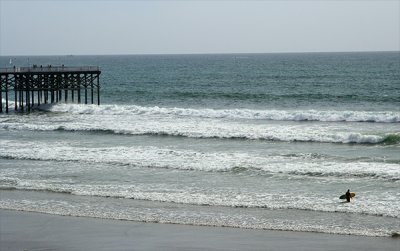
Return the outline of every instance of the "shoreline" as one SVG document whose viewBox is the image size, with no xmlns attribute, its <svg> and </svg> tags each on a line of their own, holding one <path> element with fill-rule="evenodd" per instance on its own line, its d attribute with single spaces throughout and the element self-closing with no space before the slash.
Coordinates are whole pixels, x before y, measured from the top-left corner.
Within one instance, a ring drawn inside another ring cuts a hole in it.
<svg viewBox="0 0 400 251">
<path fill-rule="evenodd" d="M 40 213 L 0 209 L 0 250 L 36 250 L 40 249 L 57 250 L 267 250 L 380 250 L 397 251 L 400 245 L 400 239 L 388 237 L 372 237 L 303 232 L 246 229 L 223 227 L 214 227 L 156 223 L 150 223 L 83 217 L 63 216 Z"/>
</svg>

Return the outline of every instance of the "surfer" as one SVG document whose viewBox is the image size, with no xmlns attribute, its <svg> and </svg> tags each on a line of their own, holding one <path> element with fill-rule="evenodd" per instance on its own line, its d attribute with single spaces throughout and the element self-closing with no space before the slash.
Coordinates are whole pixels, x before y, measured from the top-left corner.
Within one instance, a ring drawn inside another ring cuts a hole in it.
<svg viewBox="0 0 400 251">
<path fill-rule="evenodd" d="M 345 195 L 347 202 L 350 202 L 351 196 L 349 188 Z"/>
</svg>

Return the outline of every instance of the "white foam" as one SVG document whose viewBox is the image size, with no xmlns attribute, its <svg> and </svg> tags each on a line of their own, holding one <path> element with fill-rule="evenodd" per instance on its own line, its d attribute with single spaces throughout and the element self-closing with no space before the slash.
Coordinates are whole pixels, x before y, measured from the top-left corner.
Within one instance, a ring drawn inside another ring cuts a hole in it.
<svg viewBox="0 0 400 251">
<path fill-rule="evenodd" d="M 325 111 L 317 110 L 281 110 L 233 109 L 202 109 L 182 108 L 172 107 L 174 108 L 160 107 L 147 107 L 132 105 L 104 105 L 100 106 L 88 105 L 58 104 L 44 109 L 54 112 L 66 112 L 76 114 L 112 115 L 169 115 L 190 117 L 213 118 L 245 119 L 256 120 L 296 121 L 312 121 L 335 122 L 345 121 L 350 122 L 369 122 L 396 123 L 400 123 L 400 112 L 390 111 L 341 111 L 329 110 Z"/>
<path fill-rule="evenodd" d="M 392 180 L 400 180 L 400 169 L 398 164 L 379 162 L 346 162 L 321 158 L 317 160 L 310 155 L 292 156 L 272 155 L 262 156 L 258 154 L 238 151 L 230 152 L 200 152 L 189 150 L 139 146 L 92 147 L 88 148 L 70 145 L 65 142 L 60 143 L 50 142 L 22 142 L 14 140 L 0 140 L 0 157 L 5 158 L 64 161 L 75 161 L 85 163 L 98 163 L 128 165 L 139 167 L 165 168 L 182 170 L 215 171 L 219 172 L 234 171 L 238 168 L 246 170 L 262 171 L 275 174 L 282 173 L 293 175 L 342 177 L 377 178 Z"/>
<path fill-rule="evenodd" d="M 70 203 L 60 200 L 35 200 L 29 199 L 23 200 L 3 199 L 0 204 L 0 208 L 6 209 L 45 213 L 59 215 L 100 218 L 105 219 L 109 219 L 128 220 L 144 222 L 170 223 L 177 224 L 207 226 L 234 227 L 237 228 L 278 230 L 291 231 L 314 232 L 366 236 L 391 236 L 392 230 L 385 228 L 368 228 L 358 225 L 345 225 L 331 222 L 337 218 L 323 222 L 327 225 L 320 224 L 317 220 L 310 218 L 294 219 L 290 221 L 281 217 L 277 218 L 269 218 L 262 215 L 249 217 L 249 215 L 240 211 L 227 213 L 220 211 L 200 210 L 191 211 L 191 209 L 174 208 L 159 210 L 152 207 L 139 206 L 139 207 L 132 206 L 127 208 L 119 207 L 111 207 L 103 203 L 96 203 L 88 202 Z"/>
<path fill-rule="evenodd" d="M 196 205 L 221 206 L 235 208 L 262 208 L 274 210 L 287 209 L 295 209 L 311 211 L 328 212 L 337 212 L 352 213 L 379 216 L 385 216 L 395 218 L 400 218 L 398 195 L 385 192 L 379 192 L 371 191 L 360 193 L 356 199 L 357 203 L 348 204 L 338 203 L 337 195 L 323 191 L 305 191 L 298 188 L 288 188 L 284 190 L 276 190 L 277 188 L 267 190 L 263 189 L 259 190 L 245 189 L 230 189 L 223 186 L 219 186 L 209 187 L 205 186 L 200 189 L 197 186 L 184 183 L 179 186 L 172 184 L 160 182 L 155 184 L 138 182 L 134 184 L 105 182 L 102 185 L 97 182 L 81 184 L 82 183 L 70 183 L 63 180 L 57 181 L 57 179 L 45 180 L 47 179 L 18 179 L 6 178 L 0 177 L 0 185 L 5 180 L 10 187 L 13 183 L 15 189 L 42 191 L 48 191 L 60 193 L 67 193 L 82 196 L 109 197 L 182 204 L 191 205 Z M 381 197 L 385 198 L 383 201 Z"/>
<path fill-rule="evenodd" d="M 374 144 L 383 142 L 387 134 L 384 132 L 391 129 L 383 128 L 381 124 L 374 124 L 373 130 L 377 130 L 377 133 L 371 133 L 369 127 L 349 125 L 345 123 L 328 123 L 324 124 L 316 123 L 258 123 L 246 121 L 240 121 L 229 119 L 203 118 L 193 117 L 180 117 L 165 115 L 153 115 L 149 116 L 137 115 L 108 115 L 64 114 L 66 115 L 52 116 L 43 115 L 37 116 L 26 116 L 16 117 L 11 121 L 5 121 L 0 124 L 0 129 L 17 130 L 30 130 L 47 131 L 56 130 L 79 131 L 101 131 L 121 134 L 142 135 L 147 134 L 180 136 L 198 138 L 238 138 L 258 140 L 291 141 L 317 142 L 332 143 L 369 143 Z"/>
</svg>

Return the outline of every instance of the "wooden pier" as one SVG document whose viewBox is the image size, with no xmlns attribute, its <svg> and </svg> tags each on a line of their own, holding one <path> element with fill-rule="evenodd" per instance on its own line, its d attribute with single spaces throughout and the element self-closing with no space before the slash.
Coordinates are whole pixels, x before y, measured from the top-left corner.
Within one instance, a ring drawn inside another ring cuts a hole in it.
<svg viewBox="0 0 400 251">
<path fill-rule="evenodd" d="M 70 67 L 48 65 L 44 67 L 35 65 L 32 67 L 22 67 L 0 68 L 0 98 L 1 100 L 0 113 L 4 112 L 8 113 L 10 101 L 13 100 L 15 111 L 30 111 L 35 106 L 39 106 L 43 104 L 55 103 L 64 100 L 64 102 L 81 103 L 84 95 L 84 103 L 88 105 L 88 93 L 90 90 L 90 101 L 93 105 L 95 96 L 97 97 L 97 104 L 100 105 L 100 86 L 99 79 L 101 72 L 98 66 Z M 3 99 L 6 102 L 3 104 Z"/>
</svg>

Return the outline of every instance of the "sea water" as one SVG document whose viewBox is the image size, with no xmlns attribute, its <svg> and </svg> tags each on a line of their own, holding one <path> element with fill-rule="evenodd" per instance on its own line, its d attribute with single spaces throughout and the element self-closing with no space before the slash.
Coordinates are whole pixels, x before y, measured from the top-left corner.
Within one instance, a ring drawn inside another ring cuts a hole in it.
<svg viewBox="0 0 400 251">
<path fill-rule="evenodd" d="M 148 55 L 11 57 L 13 64 L 24 67 L 28 64 L 77 66 L 98 65 L 101 69 L 101 106 L 64 103 L 36 106 L 33 112 L 0 114 L 0 208 L 63 215 L 151 222 L 261 229 L 269 229 L 374 236 L 390 236 L 400 231 L 400 52 L 365 53 L 234 54 L 214 55 Z M 345 203 L 338 198 L 349 189 L 357 194 L 353 202 Z M 0 67 L 9 67 L 10 57 L 0 57 Z"/>
</svg>

